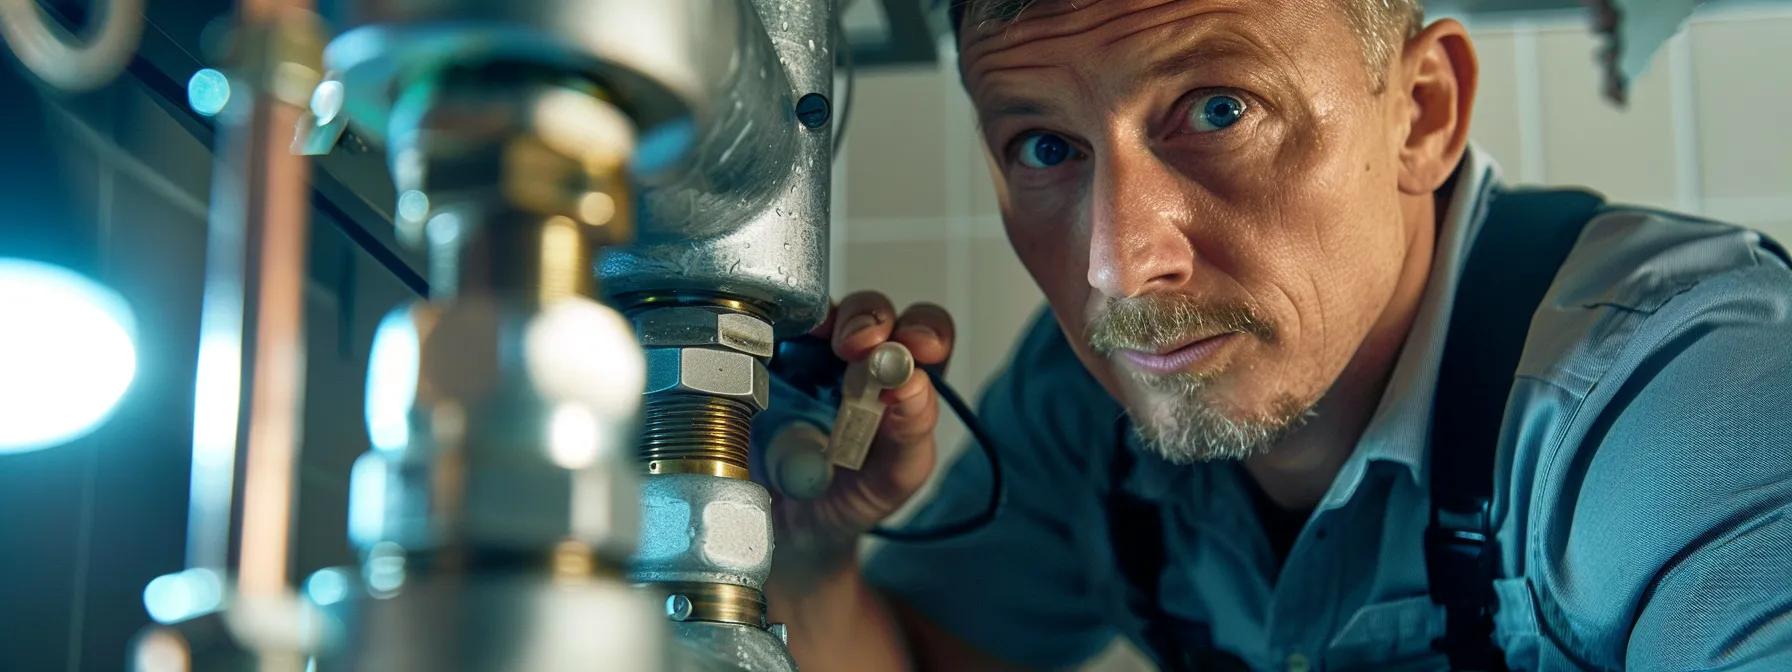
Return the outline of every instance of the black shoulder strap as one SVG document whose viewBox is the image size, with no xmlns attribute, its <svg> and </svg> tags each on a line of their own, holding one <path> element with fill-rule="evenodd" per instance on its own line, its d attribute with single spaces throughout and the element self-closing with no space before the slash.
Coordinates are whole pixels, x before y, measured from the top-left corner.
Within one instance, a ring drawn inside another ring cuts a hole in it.
<svg viewBox="0 0 1792 672">
<path fill-rule="evenodd" d="M 1431 516 L 1424 542 L 1431 597 L 1446 610 L 1446 632 L 1433 646 L 1448 655 L 1453 670 L 1505 670 L 1502 654 L 1492 641 L 1493 613 L 1498 604 L 1491 585 L 1497 573 L 1498 555 L 1490 511 L 1496 452 L 1505 409 L 1532 317 L 1586 223 L 1602 209 L 1602 198 L 1586 191 L 1494 191 L 1482 200 L 1487 211 L 1459 278 L 1437 384 L 1431 432 L 1430 471 Z"/>
<path fill-rule="evenodd" d="M 1128 474 L 1132 473 L 1137 457 L 1125 442 L 1130 429 L 1124 415 L 1116 419 L 1106 509 L 1108 530 L 1121 584 L 1121 598 L 1115 624 L 1164 672 L 1243 672 L 1249 669 L 1239 658 L 1213 648 L 1209 626 L 1177 617 L 1162 608 L 1159 589 L 1167 561 L 1163 510 L 1158 502 L 1129 493 L 1123 485 Z"/>
<path fill-rule="evenodd" d="M 1185 649 L 1175 631 L 1176 625 L 1163 611 L 1159 602 L 1159 582 L 1167 561 L 1161 511 L 1155 503 L 1125 492 L 1124 481 L 1133 468 L 1135 458 L 1126 443 L 1128 425 L 1123 415 L 1115 421 L 1114 449 L 1110 469 L 1106 508 L 1106 521 L 1122 590 L 1119 617 L 1127 622 L 1118 624 L 1157 665 L 1164 672 L 1183 672 L 1194 669 L 1189 658 L 1194 652 Z"/>
</svg>

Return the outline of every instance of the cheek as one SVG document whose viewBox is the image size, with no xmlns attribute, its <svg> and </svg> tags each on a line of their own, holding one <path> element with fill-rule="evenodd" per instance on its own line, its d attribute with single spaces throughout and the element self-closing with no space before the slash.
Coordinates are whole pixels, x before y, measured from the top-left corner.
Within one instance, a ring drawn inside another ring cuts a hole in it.
<svg viewBox="0 0 1792 672">
<path fill-rule="evenodd" d="M 1017 256 L 1057 312 L 1068 315 L 1069 308 L 1080 303 L 1089 290 L 1087 283 L 1088 253 L 1083 228 L 1076 223 L 1074 210 L 1041 211 L 1015 208 L 1011 202 L 1004 207 L 1003 221 L 1008 239 Z"/>
<path fill-rule="evenodd" d="M 1313 181 L 1328 186 L 1323 190 L 1302 190 L 1298 216 L 1306 223 L 1304 236 L 1290 245 L 1303 263 L 1285 270 L 1293 287 L 1303 287 L 1309 292 L 1303 303 L 1303 323 L 1313 326 L 1306 335 L 1314 341 L 1307 346 L 1317 368 L 1324 370 L 1341 370 L 1358 349 L 1388 303 L 1398 283 L 1406 247 L 1396 189 L 1390 184 L 1380 184 L 1382 174 L 1378 169 L 1364 170 L 1360 153 L 1341 161 L 1337 169 Z"/>
<path fill-rule="evenodd" d="M 1322 142 L 1297 142 L 1270 162 L 1270 168 L 1241 188 L 1242 197 L 1231 204 L 1241 222 L 1231 236 L 1244 243 L 1233 247 L 1234 265 L 1257 306 L 1274 317 L 1284 340 L 1284 360 L 1309 368 L 1334 369 L 1352 353 L 1392 290 L 1404 249 L 1392 172 L 1363 158 L 1374 155 L 1369 147 L 1355 146 L 1344 138 L 1328 138 Z"/>
<path fill-rule="evenodd" d="M 1072 263 L 1075 255 L 1067 254 L 1068 242 L 1065 238 L 1038 234 L 1018 235 L 1011 232 L 1010 239 L 1021 262 L 1043 294 L 1054 313 L 1060 316 L 1074 338 L 1082 333 L 1083 316 L 1086 312 L 1083 308 L 1091 293 L 1086 280 L 1086 263 Z"/>
</svg>

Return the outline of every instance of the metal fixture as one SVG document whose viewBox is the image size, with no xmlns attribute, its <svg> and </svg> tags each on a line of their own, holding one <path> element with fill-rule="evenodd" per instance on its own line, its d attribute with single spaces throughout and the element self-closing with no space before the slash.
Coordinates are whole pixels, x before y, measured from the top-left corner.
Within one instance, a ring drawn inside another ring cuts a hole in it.
<svg viewBox="0 0 1792 672">
<path fill-rule="evenodd" d="M 347 634 L 319 669 L 564 669 L 601 660 L 603 669 L 793 669 L 781 637 L 767 626 L 762 593 L 772 550 L 769 493 L 748 479 L 750 419 L 769 402 L 767 360 L 775 332 L 807 330 L 824 312 L 828 141 L 825 115 L 797 114 L 796 99 L 831 87 L 828 2 L 549 0 L 503 4 L 445 1 L 367 6 L 326 52 L 343 97 L 310 117 L 318 129 L 346 116 L 360 134 L 385 143 L 397 192 L 399 238 L 428 249 L 433 300 L 387 319 L 370 376 L 369 422 L 377 447 L 356 465 L 351 506 L 352 537 L 363 553 L 362 590 L 333 611 Z M 457 602 L 500 615 L 457 619 Z M 600 286 L 634 323 L 595 300 Z M 603 622 L 602 630 L 556 626 L 572 622 Z"/>
<path fill-rule="evenodd" d="M 769 375 L 764 364 L 771 351 L 772 325 L 753 315 L 728 311 L 726 307 L 686 305 L 645 309 L 634 316 L 636 328 L 647 349 L 647 397 L 639 456 L 643 477 L 641 539 L 629 576 L 666 599 L 667 617 L 682 628 L 674 631 L 683 646 L 717 637 L 704 630 L 736 630 L 727 637 L 761 653 L 749 669 L 794 670 L 781 641 L 769 631 L 762 588 L 770 573 L 773 544 L 770 495 L 765 488 L 749 479 L 751 420 L 769 401 Z"/>
<path fill-rule="evenodd" d="M 576 0 L 345 2 L 331 22 L 347 29 L 325 47 L 319 19 L 297 1 L 244 0 L 232 38 L 234 62 L 195 81 L 220 128 L 196 425 L 190 569 L 154 582 L 145 593 L 198 603 L 138 639 L 140 669 L 420 669 L 793 670 L 783 626 L 767 623 L 763 594 L 773 547 L 769 493 L 748 478 L 751 419 L 767 405 L 773 338 L 806 332 L 825 315 L 828 181 L 835 120 L 830 100 L 836 31 L 831 0 Z M 351 481 L 350 536 L 362 559 L 358 570 L 324 569 L 305 583 L 310 603 L 298 599 L 289 562 L 302 365 L 302 302 L 308 157 L 327 154 L 345 137 L 384 146 L 397 196 L 397 239 L 427 252 L 431 300 L 394 311 L 381 326 L 370 362 L 367 420 L 375 448 L 356 463 Z M 97 55 L 115 54 L 131 5 L 114 0 Z M 9 41 L 32 64 L 35 43 L 14 11 L 5 18 Z M 75 58 L 86 78 L 45 78 L 68 89 L 95 85 L 110 66 Z"/>
<path fill-rule="evenodd" d="M 711 118 L 697 118 L 690 168 L 674 178 L 647 184 L 638 243 L 605 251 L 600 260 L 600 276 L 614 304 L 635 309 L 669 304 L 707 306 L 726 312 L 757 316 L 770 324 L 779 339 L 800 334 L 824 318 L 827 308 L 827 219 L 832 137 L 830 124 L 809 128 L 798 118 L 798 102 L 805 94 L 826 94 L 833 86 L 832 2 L 828 0 L 740 0 L 716 4 L 737 7 L 746 28 L 731 36 L 732 27 L 712 32 L 710 41 L 734 42 L 737 68 L 709 82 Z"/>
<path fill-rule="evenodd" d="M 431 302 L 398 311 L 383 325 L 370 369 L 368 421 L 377 446 L 357 463 L 351 488 L 351 536 L 363 555 L 362 590 L 335 610 L 344 636 L 318 658 L 319 669 L 586 669 L 595 661 L 612 670 L 664 670 L 668 649 L 651 601 L 621 578 L 636 541 L 637 492 L 628 457 L 638 424 L 645 367 L 626 318 L 598 301 L 592 266 L 596 248 L 628 242 L 634 232 L 632 176 L 642 125 L 665 115 L 675 98 L 637 109 L 625 102 L 643 87 L 610 85 L 620 74 L 546 58 L 519 43 L 481 43 L 491 26 L 455 26 L 385 17 L 388 21 L 351 30 L 330 47 L 351 104 L 370 102 L 355 123 L 383 129 L 400 195 L 400 237 L 429 250 Z M 396 96 L 365 99 L 388 86 Z M 603 628 L 568 627 L 576 623 L 605 623 Z"/>
<path fill-rule="evenodd" d="M 301 670 L 321 627 L 291 588 L 292 505 L 301 429 L 304 351 L 303 298 L 307 232 L 308 161 L 289 152 L 287 136 L 305 103 L 303 96 L 320 77 L 320 26 L 304 2 L 244 2 L 239 10 L 238 38 L 245 46 L 226 70 L 240 91 L 219 112 L 220 124 L 210 214 L 197 378 L 186 572 L 156 579 L 145 591 L 146 607 L 165 621 L 140 636 L 135 660 L 142 670 L 215 669 L 248 663 L 264 670 Z M 187 651 L 177 666 L 156 652 Z M 156 603 L 172 595 L 180 610 Z"/>
</svg>

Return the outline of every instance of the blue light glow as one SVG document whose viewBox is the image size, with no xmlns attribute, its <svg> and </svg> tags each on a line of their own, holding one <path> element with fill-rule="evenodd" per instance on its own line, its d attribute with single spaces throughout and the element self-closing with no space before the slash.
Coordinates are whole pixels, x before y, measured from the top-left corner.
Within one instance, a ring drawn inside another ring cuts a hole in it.
<svg viewBox="0 0 1792 672">
<path fill-rule="evenodd" d="M 209 117 L 222 112 L 229 100 L 231 93 L 229 79 L 218 70 L 208 68 L 197 71 L 189 80 L 187 90 L 190 107 L 198 114 Z"/>
<path fill-rule="evenodd" d="M 405 561 L 402 548 L 392 542 L 380 542 L 372 547 L 367 553 L 363 569 L 365 581 L 369 594 L 378 599 L 385 599 L 395 596 L 405 581 Z"/>
<path fill-rule="evenodd" d="M 203 569 L 189 569 L 178 573 L 160 576 L 153 580 L 145 587 L 143 597 L 145 608 L 151 618 L 160 623 L 170 624 L 216 610 L 223 605 L 224 589 L 222 578 L 214 571 Z"/>
<path fill-rule="evenodd" d="M 347 598 L 349 590 L 349 580 L 343 569 L 325 568 L 312 574 L 305 583 L 305 594 L 315 604 L 321 606 L 330 606 Z"/>
<path fill-rule="evenodd" d="M 419 337 L 409 308 L 400 308 L 388 314 L 377 328 L 370 351 L 364 411 L 371 444 L 378 450 L 403 450 L 409 442 L 409 417 L 417 387 L 420 350 Z"/>
<path fill-rule="evenodd" d="M 61 445 L 89 433 L 107 418 L 131 383 L 135 373 L 134 325 L 129 308 L 116 293 L 78 274 L 56 266 L 17 259 L 0 259 L 0 306 L 6 307 L 6 326 L 0 328 L 0 453 L 29 451 Z"/>
</svg>

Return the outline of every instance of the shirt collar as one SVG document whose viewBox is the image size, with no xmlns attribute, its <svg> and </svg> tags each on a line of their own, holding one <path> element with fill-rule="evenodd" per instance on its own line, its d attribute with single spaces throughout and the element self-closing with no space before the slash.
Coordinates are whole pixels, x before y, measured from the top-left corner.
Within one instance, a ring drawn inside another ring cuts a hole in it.
<svg viewBox="0 0 1792 672">
<path fill-rule="evenodd" d="M 1460 268 L 1466 257 L 1468 245 L 1483 222 L 1488 192 L 1499 182 L 1500 172 L 1495 162 L 1471 143 L 1465 152 L 1439 229 L 1431 273 L 1415 319 L 1375 412 L 1350 457 L 1342 467 L 1318 508 L 1334 508 L 1348 501 L 1362 481 L 1370 463 L 1385 462 L 1403 467 L 1417 485 L 1423 483 L 1435 389 Z"/>
</svg>

